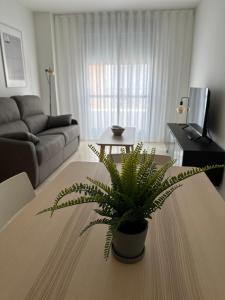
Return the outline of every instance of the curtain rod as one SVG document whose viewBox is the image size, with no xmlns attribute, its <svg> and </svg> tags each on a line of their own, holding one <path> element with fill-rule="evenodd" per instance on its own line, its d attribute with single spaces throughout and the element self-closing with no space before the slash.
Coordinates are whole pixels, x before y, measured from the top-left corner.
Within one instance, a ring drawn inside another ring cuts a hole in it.
<svg viewBox="0 0 225 300">
<path fill-rule="evenodd" d="M 71 16 L 83 14 L 87 14 L 104 13 L 113 13 L 130 12 L 174 12 L 189 11 L 193 11 L 195 14 L 196 8 L 197 7 L 192 7 L 194 8 L 189 8 L 171 9 L 141 9 L 137 10 L 133 9 L 127 10 L 111 10 L 93 11 L 78 12 L 62 13 L 53 13 L 54 16 Z"/>
</svg>

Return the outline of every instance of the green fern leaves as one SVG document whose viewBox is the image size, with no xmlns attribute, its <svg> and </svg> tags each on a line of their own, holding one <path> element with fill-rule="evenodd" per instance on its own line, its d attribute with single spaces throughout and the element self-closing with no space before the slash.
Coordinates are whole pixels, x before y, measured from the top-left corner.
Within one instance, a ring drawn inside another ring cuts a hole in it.
<svg viewBox="0 0 225 300">
<path fill-rule="evenodd" d="M 144 219 L 151 219 L 154 212 L 162 207 L 167 198 L 177 189 L 181 186 L 179 183 L 187 178 L 202 172 L 217 168 L 223 168 L 225 165 L 218 165 L 208 166 L 201 168 L 193 168 L 180 173 L 176 176 L 166 176 L 168 170 L 176 161 L 170 160 L 164 165 L 158 168 L 155 163 L 155 149 L 153 149 L 149 155 L 143 148 L 143 143 L 138 143 L 133 152 L 126 154 L 124 150 L 121 150 L 121 171 L 118 170 L 116 165 L 110 156 L 103 154 L 96 150 L 94 146 L 89 145 L 90 149 L 94 152 L 105 166 L 110 175 L 111 181 L 110 187 L 104 183 L 94 179 L 87 177 L 90 184 L 82 183 L 76 183 L 71 186 L 66 188 L 59 193 L 52 206 L 41 211 L 37 214 L 48 212 L 52 215 L 55 211 L 66 207 L 90 203 L 94 202 L 98 204 L 98 208 L 93 209 L 101 218 L 91 222 L 82 230 L 81 234 L 94 225 L 103 224 L 108 226 L 105 245 L 104 254 L 106 260 L 109 255 L 114 234 L 123 223 L 128 221 L 137 224 L 142 223 Z M 80 194 L 77 198 L 61 203 L 62 199 L 66 196 L 73 193 Z"/>
</svg>

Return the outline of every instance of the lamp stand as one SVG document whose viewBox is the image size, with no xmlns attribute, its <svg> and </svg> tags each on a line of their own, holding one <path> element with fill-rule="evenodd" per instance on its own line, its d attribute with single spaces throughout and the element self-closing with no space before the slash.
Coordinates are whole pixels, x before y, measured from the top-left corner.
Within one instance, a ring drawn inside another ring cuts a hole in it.
<svg viewBox="0 0 225 300">
<path fill-rule="evenodd" d="M 49 107 L 50 115 L 52 115 L 52 77 L 54 76 L 54 72 L 52 68 L 51 70 L 50 66 L 48 69 L 45 69 L 46 77 L 48 83 L 49 89 Z"/>
</svg>

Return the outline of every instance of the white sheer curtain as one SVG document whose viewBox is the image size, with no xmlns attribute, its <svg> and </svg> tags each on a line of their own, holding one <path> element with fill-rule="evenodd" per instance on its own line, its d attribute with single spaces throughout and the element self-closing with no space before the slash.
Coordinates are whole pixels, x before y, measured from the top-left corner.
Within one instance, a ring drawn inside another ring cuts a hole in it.
<svg viewBox="0 0 225 300">
<path fill-rule="evenodd" d="M 178 100 L 181 96 L 187 95 L 188 89 L 192 40 L 193 10 L 181 10 L 179 11 L 142 11 L 89 13 L 72 15 L 55 15 L 56 58 L 57 64 L 59 107 L 61 113 L 72 112 L 79 121 L 81 128 L 81 138 L 86 139 L 95 139 L 105 128 L 114 124 L 137 127 L 138 139 L 145 141 L 164 141 L 166 123 L 176 121 L 176 108 Z"/>
</svg>

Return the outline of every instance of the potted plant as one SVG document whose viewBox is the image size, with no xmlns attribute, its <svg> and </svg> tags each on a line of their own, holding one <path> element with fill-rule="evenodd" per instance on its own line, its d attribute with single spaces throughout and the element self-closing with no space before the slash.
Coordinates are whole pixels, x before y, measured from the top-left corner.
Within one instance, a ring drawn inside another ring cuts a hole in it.
<svg viewBox="0 0 225 300">
<path fill-rule="evenodd" d="M 108 230 L 106 236 L 104 255 L 107 260 L 112 245 L 112 251 L 115 257 L 121 261 L 128 263 L 132 263 L 138 261 L 143 257 L 145 240 L 148 228 L 148 224 L 147 220 L 152 218 L 152 216 L 156 210 L 161 208 L 166 199 L 178 188 L 182 185 L 178 184 L 185 179 L 199 173 L 207 171 L 216 168 L 225 167 L 221 165 L 208 166 L 201 168 L 193 168 L 180 173 L 176 176 L 166 176 L 167 171 L 176 161 L 170 160 L 161 167 L 157 167 L 155 163 L 155 149 L 152 149 L 149 155 L 146 150 L 142 151 L 143 144 L 139 143 L 132 153 L 126 154 L 124 150 L 121 150 L 121 168 L 120 172 L 110 156 L 100 154 L 93 145 L 88 145 L 94 153 L 98 156 L 105 166 L 109 173 L 111 180 L 111 185 L 109 186 L 97 180 L 86 177 L 91 184 L 83 183 L 75 183 L 70 187 L 63 190 L 59 193 L 54 203 L 51 207 L 45 209 L 38 213 L 51 212 L 51 216 L 56 210 L 71 206 L 96 202 L 99 207 L 93 210 L 102 217 L 91 222 L 82 230 L 81 234 L 94 225 L 99 224 L 104 224 L 108 226 Z M 61 203 L 63 197 L 75 192 L 80 194 L 77 198 Z"/>
</svg>

